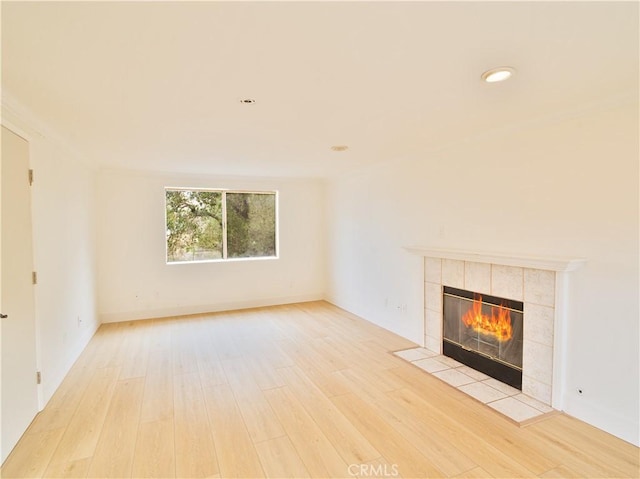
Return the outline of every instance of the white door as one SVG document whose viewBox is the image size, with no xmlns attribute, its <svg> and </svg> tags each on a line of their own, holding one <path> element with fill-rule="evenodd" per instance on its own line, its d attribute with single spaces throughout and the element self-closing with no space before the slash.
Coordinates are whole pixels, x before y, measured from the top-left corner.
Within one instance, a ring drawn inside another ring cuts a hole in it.
<svg viewBox="0 0 640 479">
<path fill-rule="evenodd" d="M 31 198 L 29 182 L 29 147 L 27 141 L 2 126 L 2 139 L 0 172 L 1 250 L 0 311 L 4 317 L 0 321 L 1 349 L 1 384 L 0 437 L 1 463 L 4 461 L 38 412 L 36 372 L 35 311 L 32 275 L 33 267 L 31 217 Z"/>
</svg>

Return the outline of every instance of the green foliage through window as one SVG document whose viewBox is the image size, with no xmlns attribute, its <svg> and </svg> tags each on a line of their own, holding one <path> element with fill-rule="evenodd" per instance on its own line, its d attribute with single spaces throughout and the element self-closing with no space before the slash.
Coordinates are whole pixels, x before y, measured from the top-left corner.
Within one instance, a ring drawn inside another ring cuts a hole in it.
<svg viewBox="0 0 640 479">
<path fill-rule="evenodd" d="M 166 224 L 167 262 L 201 261 L 232 258 L 273 257 L 277 255 L 276 248 L 276 192 L 244 192 L 204 190 L 166 189 Z"/>
</svg>

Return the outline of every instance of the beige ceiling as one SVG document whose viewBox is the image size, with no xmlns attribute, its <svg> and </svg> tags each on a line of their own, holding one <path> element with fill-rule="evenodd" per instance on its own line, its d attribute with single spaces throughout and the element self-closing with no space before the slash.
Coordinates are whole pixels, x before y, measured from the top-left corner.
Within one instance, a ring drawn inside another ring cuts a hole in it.
<svg viewBox="0 0 640 479">
<path fill-rule="evenodd" d="M 2 98 L 15 100 L 54 129 L 92 162 L 107 167 L 233 175 L 280 176 L 329 176 L 374 162 L 404 157 L 429 158 L 429 152 L 463 139 L 626 95 L 638 94 L 638 3 L 582 2 L 165 2 L 2 2 Z M 502 84 L 485 84 L 479 78 L 483 71 L 504 64 L 518 69 L 515 78 Z M 349 145 L 347 152 L 331 152 L 331 145 Z M 256 99 L 253 105 L 240 104 L 242 98 Z"/>
</svg>

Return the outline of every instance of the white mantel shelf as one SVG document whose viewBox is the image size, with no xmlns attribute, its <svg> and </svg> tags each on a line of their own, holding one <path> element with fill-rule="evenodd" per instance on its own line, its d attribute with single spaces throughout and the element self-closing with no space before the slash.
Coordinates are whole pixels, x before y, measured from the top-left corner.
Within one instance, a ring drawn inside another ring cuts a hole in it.
<svg viewBox="0 0 640 479">
<path fill-rule="evenodd" d="M 404 249 L 414 254 L 425 257 L 440 258 L 501 265 L 553 271 L 560 272 L 568 272 L 576 270 L 586 263 L 586 259 L 580 258 L 545 257 L 527 256 L 508 254 L 469 251 L 444 249 L 420 246 L 407 246 Z"/>
</svg>

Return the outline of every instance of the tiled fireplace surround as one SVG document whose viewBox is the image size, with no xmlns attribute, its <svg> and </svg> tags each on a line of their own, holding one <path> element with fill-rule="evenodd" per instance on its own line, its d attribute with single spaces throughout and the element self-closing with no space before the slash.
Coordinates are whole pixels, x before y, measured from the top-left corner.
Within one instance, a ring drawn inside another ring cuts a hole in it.
<svg viewBox="0 0 640 479">
<path fill-rule="evenodd" d="M 524 302 L 523 370 L 522 389 L 523 393 L 557 409 L 562 409 L 561 388 L 563 372 L 563 343 L 564 325 L 567 308 L 567 293 L 568 273 L 578 268 L 585 262 L 581 259 L 547 258 L 502 255 L 418 247 L 410 247 L 406 250 L 424 257 L 424 301 L 425 345 L 428 350 L 442 353 L 442 286 L 448 286 Z"/>
</svg>

